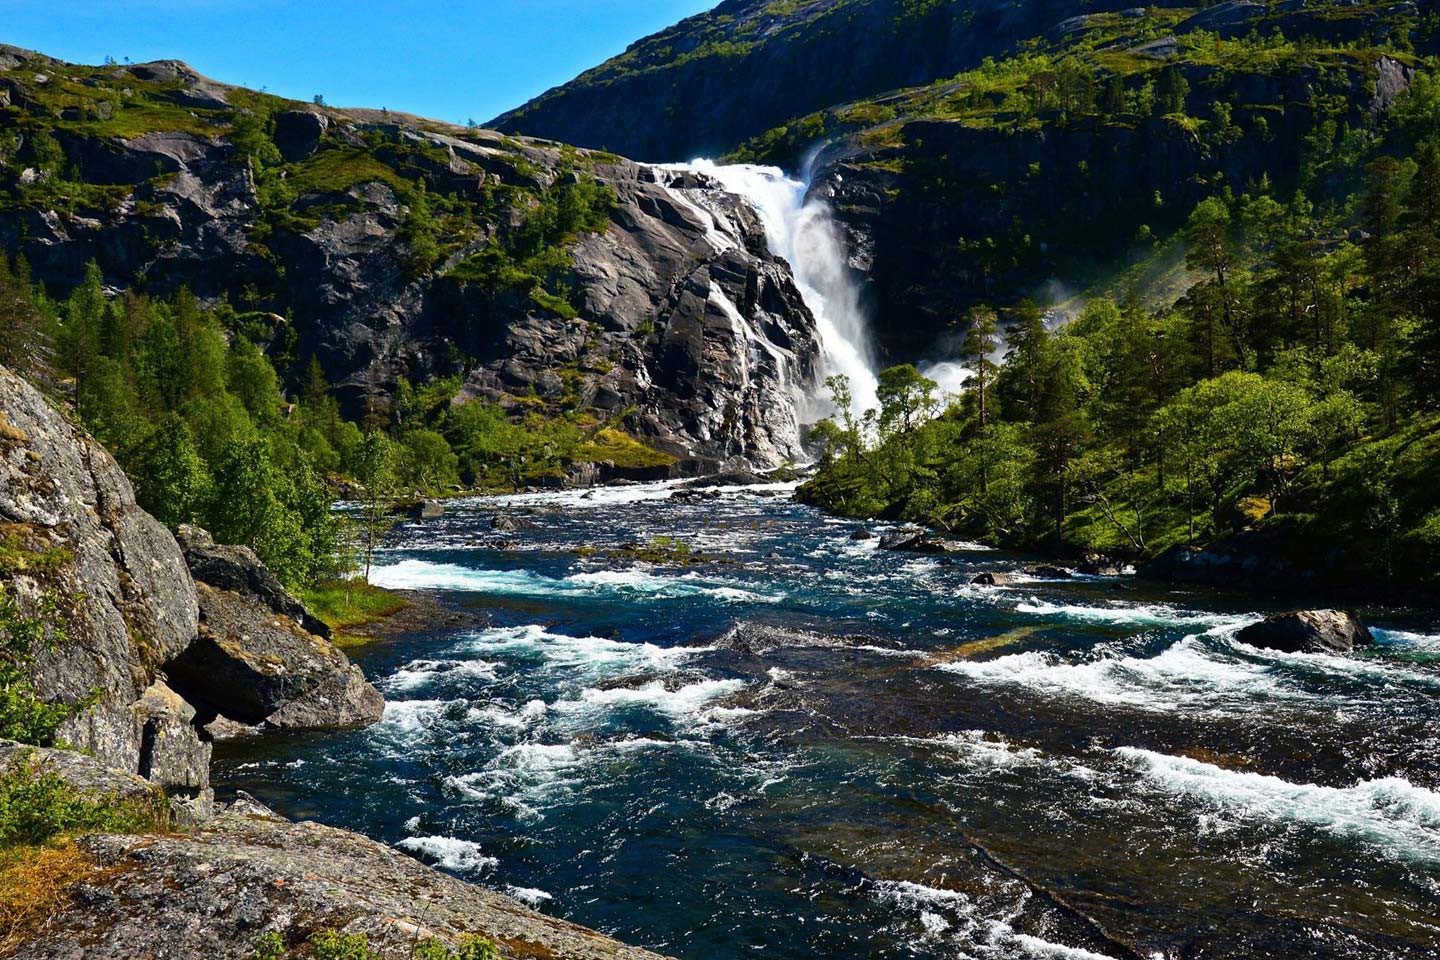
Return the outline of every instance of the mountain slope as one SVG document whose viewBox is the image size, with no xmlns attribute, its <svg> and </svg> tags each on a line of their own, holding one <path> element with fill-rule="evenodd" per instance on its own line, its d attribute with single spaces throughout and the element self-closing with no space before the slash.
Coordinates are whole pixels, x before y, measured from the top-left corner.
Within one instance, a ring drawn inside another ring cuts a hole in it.
<svg viewBox="0 0 1440 960">
<path fill-rule="evenodd" d="M 22 255 L 52 295 L 63 295 L 82 280 L 88 260 L 96 260 L 109 287 L 165 295 L 184 285 L 210 303 L 229 301 L 236 329 L 262 341 L 293 383 L 315 357 L 354 415 L 382 403 L 398 382 L 464 374 L 464 393 L 556 415 L 585 411 L 612 420 L 673 456 L 717 463 L 736 456 L 773 466 L 799 454 L 794 419 L 775 415 L 811 377 L 817 351 L 813 323 L 784 264 L 768 254 L 756 215 L 709 185 L 615 157 L 392 113 L 296 103 L 208 80 L 180 62 L 86 67 L 4 47 L 0 60 L 0 247 Z"/>
<path fill-rule="evenodd" d="M 1005 54 L 1019 42 L 1039 35 L 1071 16 L 1126 9 L 1134 0 L 767 0 L 727 0 L 710 10 L 633 44 L 626 52 L 491 122 L 498 129 L 607 149 L 650 160 L 687 160 L 698 155 L 717 156 L 773 126 L 826 107 L 933 80 L 978 65 L 984 57 Z"/>
</svg>

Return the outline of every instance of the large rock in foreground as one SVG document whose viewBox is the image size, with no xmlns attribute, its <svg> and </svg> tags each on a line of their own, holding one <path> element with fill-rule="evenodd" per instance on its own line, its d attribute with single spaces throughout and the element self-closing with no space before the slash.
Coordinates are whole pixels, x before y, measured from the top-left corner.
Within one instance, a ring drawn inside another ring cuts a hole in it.
<svg viewBox="0 0 1440 960">
<path fill-rule="evenodd" d="M 1375 640 L 1366 626 L 1352 612 L 1335 610 L 1313 610 L 1282 613 L 1246 627 L 1237 634 L 1236 640 L 1251 646 L 1291 653 L 1348 653 L 1356 648 L 1372 646 Z"/>
<path fill-rule="evenodd" d="M 277 728 L 348 726 L 376 722 L 385 709 L 382 696 L 328 637 L 328 632 L 248 548 L 217 545 L 206 531 L 184 526 L 179 537 L 196 582 L 201 624 L 195 642 L 165 665 L 172 684 L 199 709 L 201 722 L 207 724 L 218 715 L 245 725 L 263 724 Z"/>
<path fill-rule="evenodd" d="M 6 369 L 0 368 L 0 536 L 11 555 L 0 576 L 28 616 L 45 615 L 47 598 L 59 608 L 48 618 L 51 646 L 36 650 L 33 681 L 40 697 L 48 701 L 92 704 L 61 727 L 58 738 L 94 755 L 109 767 L 142 775 L 177 796 L 208 803 L 208 783 L 196 774 L 208 766 L 210 745 L 200 742 L 182 702 L 159 686 L 163 664 L 186 648 L 197 633 L 198 611 L 194 587 L 181 552 L 170 532 L 137 505 L 131 484 L 110 455 L 80 431 L 38 391 Z"/>
<path fill-rule="evenodd" d="M 93 835 L 78 841 L 94 870 L 54 912 L 43 937 L 23 946 L 14 956 L 34 960 L 142 960 L 158 957 L 250 960 L 255 939 L 263 932 L 276 931 L 293 951 L 322 931 L 365 934 L 372 950 L 387 960 L 410 960 L 416 941 L 431 936 L 453 945 L 468 934 L 491 939 L 503 957 L 570 960 L 660 960 L 656 953 L 629 947 L 593 931 L 537 913 L 507 897 L 442 874 L 400 852 L 351 832 L 309 823 L 291 823 L 243 799 L 193 833 L 162 836 Z"/>
</svg>

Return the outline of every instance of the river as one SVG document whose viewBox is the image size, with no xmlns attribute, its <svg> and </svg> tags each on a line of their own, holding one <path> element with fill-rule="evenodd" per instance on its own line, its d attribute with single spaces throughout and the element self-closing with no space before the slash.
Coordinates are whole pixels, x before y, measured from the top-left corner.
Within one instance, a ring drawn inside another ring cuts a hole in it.
<svg viewBox="0 0 1440 960">
<path fill-rule="evenodd" d="M 285 814 L 357 829 L 467 879 L 510 893 L 541 910 L 686 960 L 1011 957 L 1435 957 L 1440 945 L 1440 633 L 1418 612 L 1366 611 L 1380 644 L 1375 651 L 1348 657 L 1268 654 L 1234 642 L 1233 632 L 1268 609 L 1249 597 L 1172 589 L 1117 577 L 1046 580 L 1024 575 L 1025 559 L 978 547 L 940 558 L 888 552 L 849 537 L 856 525 L 793 503 L 785 486 L 725 490 L 714 499 L 676 498 L 668 484 L 455 501 L 444 520 L 406 523 L 379 562 L 378 583 L 428 591 L 487 612 L 486 627 L 405 637 L 360 651 L 357 658 L 389 700 L 383 721 L 365 730 L 273 735 L 218 746 L 216 779 L 222 791 L 244 788 Z M 716 559 L 684 568 L 606 558 L 612 549 L 669 535 Z M 996 588 L 968 584 L 978 571 L 1015 573 L 1020 582 Z M 516 520 L 516 532 L 491 531 L 497 512 Z"/>
</svg>

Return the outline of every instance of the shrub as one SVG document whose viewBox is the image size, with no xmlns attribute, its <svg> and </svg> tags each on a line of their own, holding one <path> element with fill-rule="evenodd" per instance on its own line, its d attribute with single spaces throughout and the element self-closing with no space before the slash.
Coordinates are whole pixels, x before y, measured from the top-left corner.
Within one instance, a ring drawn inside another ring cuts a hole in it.
<svg viewBox="0 0 1440 960">
<path fill-rule="evenodd" d="M 104 831 L 122 833 L 139 833 L 168 828 L 169 820 L 163 801 L 158 795 L 152 800 L 136 799 L 118 799 L 112 796 L 89 796 L 82 794 L 56 773 L 42 770 L 35 762 L 22 758 L 13 763 L 0 778 L 0 848 L 46 844 L 59 836 L 86 831 Z"/>
<path fill-rule="evenodd" d="M 38 697 L 31 674 L 35 651 L 64 638 L 60 600 L 52 593 L 43 594 L 36 615 L 26 615 L 9 589 L 0 584 L 0 737 L 28 744 L 47 746 L 53 742 L 56 729 L 83 706 L 46 703 Z"/>
<path fill-rule="evenodd" d="M 370 948 L 367 937 L 364 933 L 342 934 L 336 931 L 322 931 L 311 939 L 315 960 L 381 960 L 381 955 Z"/>
</svg>

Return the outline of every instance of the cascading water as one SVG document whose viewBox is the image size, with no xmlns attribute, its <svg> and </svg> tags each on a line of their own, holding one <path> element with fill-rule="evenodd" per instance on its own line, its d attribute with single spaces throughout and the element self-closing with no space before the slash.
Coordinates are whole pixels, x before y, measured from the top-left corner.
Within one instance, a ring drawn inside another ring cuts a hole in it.
<svg viewBox="0 0 1440 960">
<path fill-rule="evenodd" d="M 790 264 L 798 289 L 816 319 L 821 346 L 823 375 L 842 374 L 850 381 L 854 413 L 858 416 L 877 405 L 875 363 L 869 339 L 868 323 L 861 307 L 859 291 L 848 267 L 845 246 L 829 206 L 823 200 L 807 199 L 808 183 L 789 177 L 779 168 L 744 164 L 723 165 L 702 159 L 674 167 L 700 173 L 720 183 L 726 190 L 745 198 L 757 209 L 765 228 L 770 250 Z M 815 395 L 805 398 L 800 413 L 802 420 L 812 420 L 833 412 L 828 397 Z"/>
</svg>

